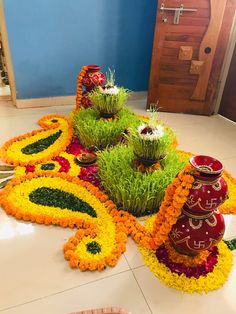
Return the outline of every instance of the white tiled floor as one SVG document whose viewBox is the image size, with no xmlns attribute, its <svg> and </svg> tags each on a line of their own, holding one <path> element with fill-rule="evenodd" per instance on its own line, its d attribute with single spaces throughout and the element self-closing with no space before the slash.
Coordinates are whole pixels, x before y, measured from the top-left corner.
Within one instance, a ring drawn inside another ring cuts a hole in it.
<svg viewBox="0 0 236 314">
<path fill-rule="evenodd" d="M 4 314 L 26 314 L 30 313 L 63 314 L 84 309 L 111 306 L 118 306 L 127 308 L 134 314 L 143 314 L 150 313 L 159 314 L 180 313 L 205 314 L 211 312 L 215 314 L 225 313 L 230 314 L 236 313 L 236 307 L 234 303 L 236 287 L 236 266 L 232 272 L 229 280 L 222 289 L 204 296 L 182 294 L 166 287 L 158 281 L 144 264 L 141 256 L 132 240 L 128 241 L 127 250 L 115 268 L 99 273 L 83 273 L 69 268 L 63 257 L 62 250 L 62 245 L 74 231 L 55 227 L 49 227 L 28 223 L 19 222 L 8 216 L 0 208 L 0 312 Z M 180 149 L 202 154 L 208 154 L 219 158 L 230 172 L 236 177 L 236 125 L 220 116 L 207 117 L 178 114 L 160 113 L 160 118 L 168 123 L 176 132 L 179 142 Z M 74 106 L 25 109 L 15 109 L 10 102 L 0 103 L 0 145 L 12 137 L 37 128 L 37 120 L 44 115 L 54 113 L 68 114 Z M 236 236 L 236 217 L 228 216 L 226 220 L 227 228 L 225 236 L 231 238 Z M 143 101 L 131 101 L 129 105 L 135 108 L 138 113 L 145 114 Z"/>
</svg>

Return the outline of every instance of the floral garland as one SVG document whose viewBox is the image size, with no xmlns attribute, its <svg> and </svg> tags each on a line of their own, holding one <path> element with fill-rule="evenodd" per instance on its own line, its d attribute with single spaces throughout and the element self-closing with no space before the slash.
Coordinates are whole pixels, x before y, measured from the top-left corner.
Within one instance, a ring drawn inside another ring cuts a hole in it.
<svg viewBox="0 0 236 314">
<path fill-rule="evenodd" d="M 187 165 L 184 170 L 180 172 L 170 185 L 167 188 L 164 199 L 157 214 L 155 219 L 152 233 L 154 244 L 156 249 L 167 240 L 169 232 L 171 231 L 172 227 L 177 221 L 178 217 L 181 215 L 183 206 L 187 200 L 190 190 L 194 181 L 194 177 L 190 174 L 193 170 L 193 167 L 191 165 Z"/>
<path fill-rule="evenodd" d="M 160 207 L 159 211 L 156 215 L 154 220 L 152 232 L 148 231 L 137 223 L 132 227 L 131 235 L 136 243 L 150 249 L 156 249 L 160 246 L 167 240 L 169 232 L 171 231 L 172 227 L 176 222 L 182 211 L 182 208 L 187 199 L 190 190 L 194 181 L 194 179 L 191 173 L 193 171 L 193 167 L 191 165 L 187 165 L 184 170 L 180 172 L 170 185 L 167 187 L 165 195 Z"/>
<path fill-rule="evenodd" d="M 14 138 L 6 142 L 2 147 L 0 151 L 0 156 L 3 161 L 9 164 L 16 165 L 26 166 L 27 165 L 36 165 L 34 164 L 45 162 L 52 158 L 56 156 L 61 152 L 68 146 L 71 141 L 73 132 L 71 124 L 68 119 L 63 116 L 59 115 L 49 115 L 44 117 L 39 120 L 39 124 L 44 130 L 36 130 Z"/>
<path fill-rule="evenodd" d="M 213 260 L 211 264 L 215 266 L 211 272 L 202 274 L 196 277 L 193 276 L 189 277 L 183 272 L 180 273 L 174 272 L 166 265 L 164 263 L 160 262 L 156 255 L 156 251 L 147 248 L 143 246 L 139 246 L 139 250 L 143 256 L 145 264 L 146 264 L 158 279 L 168 286 L 175 289 L 189 293 L 197 292 L 198 293 L 208 292 L 220 288 L 224 284 L 227 279 L 232 267 L 233 261 L 233 257 L 231 252 L 222 240 L 217 246 L 218 251 L 217 262 L 215 265 Z M 151 232 L 153 226 L 154 216 L 146 220 L 145 227 Z M 157 250 L 159 250 L 163 247 L 161 247 Z"/>
<path fill-rule="evenodd" d="M 79 110 L 81 105 L 82 95 L 82 85 L 83 79 L 85 75 L 87 72 L 88 68 L 87 66 L 83 66 L 82 69 L 79 74 L 77 78 L 78 82 L 76 94 L 76 110 Z"/>
</svg>

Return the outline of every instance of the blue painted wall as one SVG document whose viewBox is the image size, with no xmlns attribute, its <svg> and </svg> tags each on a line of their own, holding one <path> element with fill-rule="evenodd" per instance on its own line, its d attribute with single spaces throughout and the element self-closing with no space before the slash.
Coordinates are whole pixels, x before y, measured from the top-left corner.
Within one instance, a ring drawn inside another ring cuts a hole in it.
<svg viewBox="0 0 236 314">
<path fill-rule="evenodd" d="M 102 67 L 103 72 L 107 71 L 108 67 L 115 68 L 117 83 L 135 91 L 147 90 L 148 84 L 156 10 L 156 0 L 19 0 L 4 0 L 5 13 L 9 40 L 16 82 L 18 99 L 68 95 L 75 95 L 76 83 L 76 77 L 82 65 L 94 63 Z"/>
</svg>

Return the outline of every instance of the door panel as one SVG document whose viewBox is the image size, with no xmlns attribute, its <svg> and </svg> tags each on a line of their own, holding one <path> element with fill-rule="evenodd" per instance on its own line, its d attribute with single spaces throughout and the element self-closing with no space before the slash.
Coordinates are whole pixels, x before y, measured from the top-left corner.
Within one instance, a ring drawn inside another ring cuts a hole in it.
<svg viewBox="0 0 236 314">
<path fill-rule="evenodd" d="M 158 3 L 158 8 L 155 33 L 148 96 L 148 101 L 147 108 L 152 103 L 159 101 L 160 111 L 180 112 L 200 114 L 212 114 L 214 107 L 219 78 L 227 45 L 236 5 L 236 0 L 202 0 L 198 1 L 182 0 L 166 0 Z M 198 11 L 182 11 L 179 17 L 179 23 L 174 25 L 174 19 L 175 11 L 165 11 L 160 8 L 180 8 L 182 4 L 184 9 L 195 9 Z"/>
<path fill-rule="evenodd" d="M 235 95 L 236 77 L 236 45 L 234 51 L 233 56 L 231 62 L 230 67 L 225 86 L 221 102 L 220 110 L 219 113 L 231 120 L 236 122 L 236 99 Z"/>
</svg>

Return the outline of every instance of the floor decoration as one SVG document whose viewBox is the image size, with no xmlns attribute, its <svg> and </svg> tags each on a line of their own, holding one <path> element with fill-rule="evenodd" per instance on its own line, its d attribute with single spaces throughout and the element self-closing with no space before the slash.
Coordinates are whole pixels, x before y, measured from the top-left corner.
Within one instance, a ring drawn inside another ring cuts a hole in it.
<svg viewBox="0 0 236 314">
<path fill-rule="evenodd" d="M 168 286 L 189 293 L 206 293 L 222 286 L 228 278 L 233 262 L 231 250 L 236 248 L 236 239 L 222 241 L 225 229 L 223 214 L 236 214 L 236 180 L 227 173 L 220 162 L 210 156 L 194 156 L 190 153 L 178 151 L 175 133 L 157 118 L 157 104 L 150 106 L 150 118 L 140 118 L 124 106 L 130 92 L 126 89 L 115 85 L 114 72 L 109 71 L 106 78 L 97 65 L 89 65 L 83 67 L 78 77 L 78 84 L 76 96 L 76 109 L 69 118 L 59 115 L 48 115 L 39 120 L 40 129 L 12 139 L 5 143 L 0 150 L 0 158 L 9 165 L 0 165 L 0 188 L 6 187 L 0 191 L 0 204 L 7 214 L 21 220 L 44 224 L 76 229 L 74 236 L 71 236 L 63 246 L 64 256 L 71 267 L 83 271 L 101 271 L 108 267 L 114 267 L 126 249 L 127 236 L 131 236 L 138 246 L 146 264 L 155 275 Z M 140 224 L 136 217 L 153 214 L 145 220 L 145 225 Z"/>
<path fill-rule="evenodd" d="M 15 165 L 33 165 L 37 163 L 44 162 L 56 156 L 65 149 L 70 144 L 72 137 L 72 128 L 71 124 L 68 119 L 60 115 L 48 115 L 39 120 L 39 124 L 44 130 L 36 130 L 18 137 L 13 138 L 4 144 L 0 151 L 0 156 L 3 161 L 9 164 Z"/>
<path fill-rule="evenodd" d="M 143 256 L 145 263 L 155 275 L 160 280 L 169 287 L 189 293 L 197 292 L 200 293 L 206 293 L 218 289 L 224 284 L 228 277 L 233 264 L 233 259 L 232 254 L 223 241 L 222 240 L 219 244 L 209 251 L 209 255 L 207 255 L 195 263 L 194 262 L 192 257 L 187 258 L 187 260 L 178 260 L 178 255 L 172 256 L 168 250 L 168 242 L 160 246 L 156 254 L 155 250 L 148 249 L 143 246 L 139 246 L 139 250 Z M 147 220 L 145 225 L 147 229 L 151 231 L 155 217 L 152 217 Z"/>
</svg>

